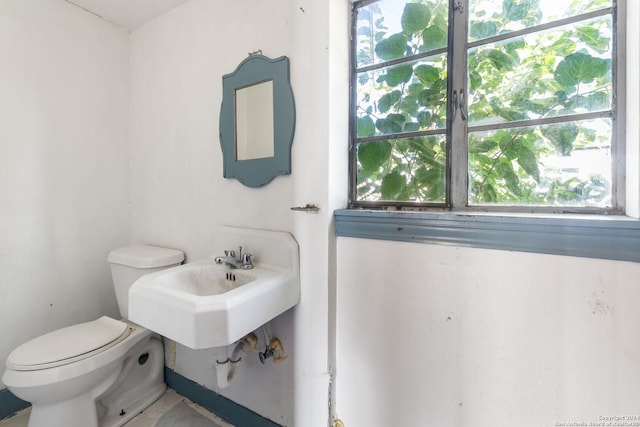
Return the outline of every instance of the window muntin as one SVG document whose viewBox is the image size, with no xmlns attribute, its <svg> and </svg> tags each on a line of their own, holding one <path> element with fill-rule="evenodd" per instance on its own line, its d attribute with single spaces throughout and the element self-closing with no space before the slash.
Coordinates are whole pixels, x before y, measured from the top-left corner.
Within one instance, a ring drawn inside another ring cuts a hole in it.
<svg viewBox="0 0 640 427">
<path fill-rule="evenodd" d="M 615 116 L 615 73 L 614 6 L 610 0 L 505 0 L 501 2 L 477 0 L 462 3 L 462 11 L 449 11 L 449 3 L 444 1 L 382 0 L 354 3 L 354 56 L 367 57 L 361 52 L 374 52 L 372 61 L 357 61 L 353 76 L 369 74 L 366 92 L 363 84 L 354 81 L 353 123 L 358 125 L 358 132 L 352 132 L 351 169 L 351 204 L 357 206 L 438 206 L 458 209 L 469 207 L 508 209 L 519 206 L 533 207 L 542 211 L 579 211 L 618 212 L 616 185 L 622 162 L 616 163 Z M 420 165 L 421 154 L 402 141 L 435 136 L 447 139 L 446 149 L 438 152 L 437 161 Z M 433 33 L 449 21 L 453 22 L 449 39 L 455 41 L 443 53 L 442 38 L 431 47 L 423 33 Z M 436 91 L 427 92 L 426 70 L 441 81 L 447 76 L 446 94 L 442 96 Z M 404 65 L 403 76 L 390 81 L 383 74 L 397 65 Z M 461 93 L 468 94 L 468 122 L 463 120 L 465 110 L 459 108 Z M 425 115 L 437 110 L 438 125 L 426 125 Z M 407 17 L 411 11 L 428 20 L 421 24 Z M 463 38 L 466 49 L 454 46 L 461 32 L 468 33 Z M 362 29 L 364 14 L 376 30 Z M 359 149 L 359 144 L 376 142 L 378 148 Z M 423 176 L 446 178 L 438 185 Z M 430 53 L 431 68 L 424 68 L 424 61 Z M 408 40 L 403 53 L 399 39 Z M 388 118 L 397 121 L 393 126 L 386 126 Z M 444 197 L 435 192 L 434 188 L 444 189 Z M 426 104 L 415 93 L 422 93 Z M 421 182 L 430 184 L 422 189 Z"/>
</svg>

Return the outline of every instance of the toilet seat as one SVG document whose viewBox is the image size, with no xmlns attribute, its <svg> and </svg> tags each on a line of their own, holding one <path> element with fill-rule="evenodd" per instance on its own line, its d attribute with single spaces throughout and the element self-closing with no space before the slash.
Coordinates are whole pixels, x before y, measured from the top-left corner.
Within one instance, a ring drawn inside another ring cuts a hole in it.
<svg viewBox="0 0 640 427">
<path fill-rule="evenodd" d="M 116 345 L 129 336 L 134 327 L 124 322 L 104 316 L 94 321 L 83 323 L 60 329 L 33 339 L 15 349 L 8 357 L 6 363 L 7 368 L 18 371 L 32 371 L 50 368 L 68 364 L 96 355 Z"/>
</svg>

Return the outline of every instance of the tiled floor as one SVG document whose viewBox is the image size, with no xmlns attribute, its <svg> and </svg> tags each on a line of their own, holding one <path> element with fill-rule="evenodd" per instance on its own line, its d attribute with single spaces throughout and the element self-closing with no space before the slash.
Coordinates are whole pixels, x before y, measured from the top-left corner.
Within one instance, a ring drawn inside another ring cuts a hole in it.
<svg viewBox="0 0 640 427">
<path fill-rule="evenodd" d="M 153 427 L 159 422 L 160 418 L 181 402 L 185 402 L 188 406 L 204 417 L 215 422 L 221 427 L 234 427 L 230 424 L 226 423 L 200 406 L 179 395 L 174 391 L 169 389 L 161 398 L 132 420 L 123 427 Z M 19 413 L 15 416 L 6 420 L 0 421 L 0 427 L 27 427 L 29 409 Z"/>
<path fill-rule="evenodd" d="M 23 427 L 27 426 L 28 421 L 29 409 L 24 409 L 26 410 L 21 411 L 16 415 L 8 419 L 0 421 L 0 427 Z"/>
</svg>

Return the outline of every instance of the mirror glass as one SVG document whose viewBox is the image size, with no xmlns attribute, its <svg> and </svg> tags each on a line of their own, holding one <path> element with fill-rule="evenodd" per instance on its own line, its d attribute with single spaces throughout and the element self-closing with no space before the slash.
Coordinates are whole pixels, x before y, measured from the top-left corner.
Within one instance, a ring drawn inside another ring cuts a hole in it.
<svg viewBox="0 0 640 427">
<path fill-rule="evenodd" d="M 235 90 L 236 121 L 236 160 L 247 160 L 274 157 L 274 125 L 273 102 L 273 80 L 264 82 Z"/>
<path fill-rule="evenodd" d="M 289 77 L 289 59 L 285 56 L 273 59 L 257 54 L 251 54 L 232 73 L 222 76 L 223 98 L 220 114 L 220 141 L 223 157 L 223 177 L 236 180 L 249 187 L 262 187 L 278 176 L 291 174 L 291 151 L 295 130 L 295 104 Z"/>
</svg>

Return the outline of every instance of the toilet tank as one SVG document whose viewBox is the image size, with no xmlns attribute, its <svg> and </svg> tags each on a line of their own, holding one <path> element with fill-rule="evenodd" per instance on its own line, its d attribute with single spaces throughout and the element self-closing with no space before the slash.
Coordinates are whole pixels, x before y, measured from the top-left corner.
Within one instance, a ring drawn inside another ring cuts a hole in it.
<svg viewBox="0 0 640 427">
<path fill-rule="evenodd" d="M 176 266 L 182 263 L 184 256 L 183 252 L 178 250 L 146 245 L 134 245 L 112 250 L 108 256 L 108 261 L 110 265 L 112 279 L 120 312 L 124 319 L 128 319 L 128 292 L 130 287 L 139 277 L 164 269 Z"/>
</svg>

